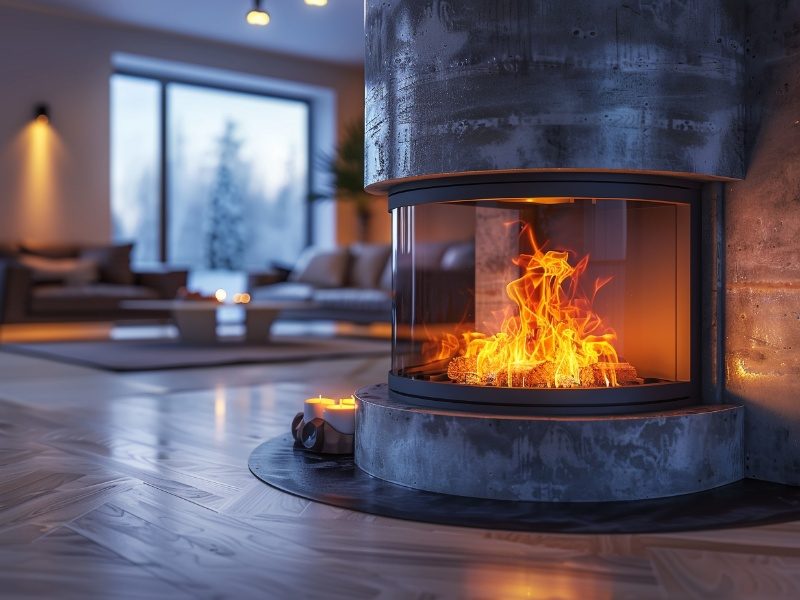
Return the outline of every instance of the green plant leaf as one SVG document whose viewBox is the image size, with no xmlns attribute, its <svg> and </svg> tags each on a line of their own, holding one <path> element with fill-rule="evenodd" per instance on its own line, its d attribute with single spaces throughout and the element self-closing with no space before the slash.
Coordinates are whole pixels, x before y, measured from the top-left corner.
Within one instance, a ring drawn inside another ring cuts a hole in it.
<svg viewBox="0 0 800 600">
<path fill-rule="evenodd" d="M 364 191 L 364 170 L 365 162 L 364 145 L 365 137 L 364 118 L 359 118 L 346 125 L 342 140 L 333 155 L 319 154 L 316 158 L 316 165 L 330 175 L 331 183 L 330 190 L 317 190 L 310 193 L 308 197 L 310 201 L 329 199 L 353 202 L 357 212 L 361 214 L 369 214 L 372 202 L 377 199 Z"/>
</svg>

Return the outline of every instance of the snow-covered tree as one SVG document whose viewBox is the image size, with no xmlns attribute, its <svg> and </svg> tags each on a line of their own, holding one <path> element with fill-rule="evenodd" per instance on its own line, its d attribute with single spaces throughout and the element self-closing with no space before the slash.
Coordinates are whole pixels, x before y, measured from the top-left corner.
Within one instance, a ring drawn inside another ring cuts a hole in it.
<svg viewBox="0 0 800 600">
<path fill-rule="evenodd" d="M 243 268 L 245 248 L 244 193 L 240 184 L 243 167 L 239 154 L 241 142 L 236 135 L 236 126 L 232 120 L 227 120 L 219 144 L 220 156 L 212 188 L 208 214 L 206 245 L 206 265 L 212 269 L 239 270 Z"/>
</svg>

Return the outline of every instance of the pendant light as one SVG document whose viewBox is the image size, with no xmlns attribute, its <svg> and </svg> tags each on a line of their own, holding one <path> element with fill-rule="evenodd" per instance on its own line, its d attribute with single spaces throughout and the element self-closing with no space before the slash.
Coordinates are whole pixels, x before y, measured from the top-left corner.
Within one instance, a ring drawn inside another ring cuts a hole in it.
<svg viewBox="0 0 800 600">
<path fill-rule="evenodd" d="M 256 26 L 264 26 L 268 25 L 270 21 L 270 17 L 269 13 L 261 8 L 261 0 L 254 0 L 254 4 L 253 9 L 246 14 L 246 20 L 248 24 Z"/>
</svg>

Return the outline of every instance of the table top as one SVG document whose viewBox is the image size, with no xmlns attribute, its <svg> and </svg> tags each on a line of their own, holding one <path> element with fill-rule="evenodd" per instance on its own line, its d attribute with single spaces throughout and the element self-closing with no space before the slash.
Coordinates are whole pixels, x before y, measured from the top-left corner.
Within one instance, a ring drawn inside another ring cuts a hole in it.
<svg viewBox="0 0 800 600">
<path fill-rule="evenodd" d="M 297 310 L 318 308 L 318 304 L 308 301 L 270 300 L 255 300 L 248 303 L 238 304 L 219 303 L 215 300 L 204 300 L 161 299 L 157 300 L 127 300 L 120 303 L 122 309 L 142 311 L 164 311 L 185 310 L 212 311 L 224 307 L 240 307 L 246 310 Z"/>
</svg>

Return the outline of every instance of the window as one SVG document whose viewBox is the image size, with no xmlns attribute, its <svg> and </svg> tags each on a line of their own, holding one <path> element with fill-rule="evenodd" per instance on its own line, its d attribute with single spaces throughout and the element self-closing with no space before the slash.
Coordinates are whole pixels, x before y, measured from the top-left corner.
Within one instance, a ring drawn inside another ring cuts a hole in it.
<svg viewBox="0 0 800 600">
<path fill-rule="evenodd" d="M 135 240 L 133 263 L 140 266 L 159 262 L 160 202 L 160 82 L 138 78 L 114 76 L 112 80 L 111 93 L 111 195 L 112 233 L 114 240 Z"/>
<path fill-rule="evenodd" d="M 134 262 L 139 267 L 159 261 L 200 270 L 239 271 L 266 267 L 271 262 L 292 263 L 306 244 L 308 231 L 309 129 L 309 102 L 172 81 L 117 74 L 111 79 L 112 124 L 112 208 L 114 239 L 136 241 Z"/>
</svg>

